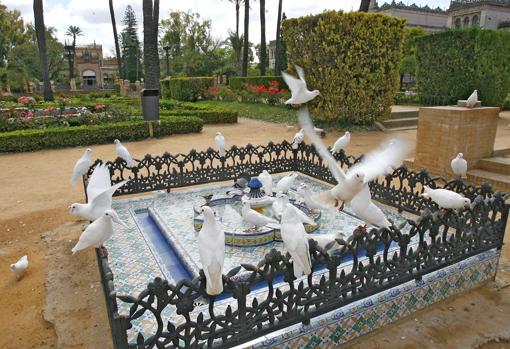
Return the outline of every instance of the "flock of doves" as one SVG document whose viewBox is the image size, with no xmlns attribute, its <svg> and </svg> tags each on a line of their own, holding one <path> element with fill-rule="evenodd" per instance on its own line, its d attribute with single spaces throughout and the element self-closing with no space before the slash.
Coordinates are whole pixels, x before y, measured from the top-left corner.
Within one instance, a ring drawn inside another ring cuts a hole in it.
<svg viewBox="0 0 510 349">
<path fill-rule="evenodd" d="M 327 148 L 316 133 L 324 133 L 321 129 L 315 128 L 310 117 L 306 103 L 321 95 L 318 90 L 310 91 L 307 87 L 303 69 L 296 65 L 297 78 L 283 72 L 283 77 L 291 92 L 291 97 L 285 104 L 301 104 L 305 106 L 298 110 L 298 119 L 301 129 L 294 138 L 292 147 L 297 148 L 304 140 L 305 135 L 310 139 L 322 160 L 327 166 L 337 183 L 333 188 L 320 193 L 313 193 L 304 183 L 299 186 L 297 193 L 309 209 L 335 209 L 342 210 L 345 204 L 349 204 L 354 213 L 366 223 L 375 226 L 389 228 L 392 224 L 378 206 L 373 203 L 368 183 L 380 177 L 390 173 L 402 163 L 412 149 L 412 144 L 402 139 L 390 139 L 364 156 L 361 161 L 352 166 L 345 172 L 332 155 L 347 147 L 352 136 L 347 132 L 335 142 L 331 149 Z M 263 186 L 264 192 L 271 196 L 276 192 L 273 211 L 280 222 L 280 231 L 285 248 L 292 257 L 295 277 L 312 273 L 308 239 L 314 239 L 321 247 L 332 246 L 331 242 L 343 237 L 343 234 L 307 234 L 303 223 L 314 224 L 313 220 L 289 202 L 288 191 L 294 184 L 298 174 L 292 173 L 282 178 L 273 191 L 273 178 L 265 169 L 258 177 Z M 102 256 L 107 254 L 104 244 L 113 234 L 113 222 L 126 226 L 111 207 L 113 193 L 127 182 L 123 181 L 112 186 L 109 168 L 104 164 L 98 164 L 91 175 L 86 189 L 87 203 L 74 203 L 69 208 L 70 214 L 92 221 L 82 233 L 77 243 L 72 249 L 73 254 L 86 248 L 98 248 Z M 223 283 L 222 279 L 225 249 L 224 229 L 209 206 L 205 205 L 200 208 L 204 221 L 198 236 L 200 258 L 206 279 L 206 292 L 212 296 L 223 293 Z M 451 209 L 460 209 L 471 205 L 470 200 L 453 191 L 442 189 L 433 189 L 425 185 L 423 196 L 437 203 L 440 208 Z M 261 214 L 251 208 L 248 200 L 242 198 L 242 215 L 244 220 L 256 227 L 277 222 L 272 218 Z M 70 182 L 75 185 L 82 176 L 87 174 L 92 163 L 92 150 L 88 148 L 75 164 Z M 460 152 L 451 162 L 452 171 L 457 178 L 466 177 L 467 163 Z M 127 149 L 119 140 L 115 140 L 117 155 L 126 161 L 128 167 L 135 167 L 135 162 Z M 10 266 L 19 278 L 28 267 L 28 259 L 26 255 Z M 221 158 L 226 156 L 225 137 L 218 131 L 214 139 Z"/>
</svg>

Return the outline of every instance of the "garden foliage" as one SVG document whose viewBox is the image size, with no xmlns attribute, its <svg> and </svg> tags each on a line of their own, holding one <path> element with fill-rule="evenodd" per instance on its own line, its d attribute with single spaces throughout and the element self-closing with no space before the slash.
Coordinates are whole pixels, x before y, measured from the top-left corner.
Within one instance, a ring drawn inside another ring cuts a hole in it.
<svg viewBox="0 0 510 349">
<path fill-rule="evenodd" d="M 229 87 L 234 90 L 244 90 L 247 84 L 258 86 L 262 85 L 266 87 L 270 87 L 270 85 L 277 81 L 280 87 L 283 88 L 288 89 L 287 85 L 286 85 L 281 76 L 250 76 L 246 77 L 233 77 L 229 78 Z"/>
<path fill-rule="evenodd" d="M 474 89 L 478 89 L 480 99 L 484 105 L 493 106 L 502 106 L 506 96 L 510 91 L 510 33 L 499 30 L 485 30 L 475 29 L 450 30 L 417 39 L 417 50 L 416 54 L 418 91 L 422 104 L 449 104 L 468 97 Z"/>
<path fill-rule="evenodd" d="M 162 87 L 162 93 L 163 97 L 184 101 L 190 101 L 192 102 L 205 97 L 206 92 L 214 83 L 214 77 L 182 77 L 180 78 L 174 78 L 166 79 L 161 81 Z"/>
<path fill-rule="evenodd" d="M 343 124 L 348 123 L 360 125 L 370 124 L 389 115 L 391 105 L 399 86 L 399 70 L 402 53 L 402 43 L 405 20 L 380 14 L 353 12 L 348 13 L 328 11 L 318 15 L 290 19 L 283 22 L 283 36 L 287 45 L 288 62 L 304 67 L 308 88 L 320 90 L 321 95 L 311 103 L 312 115 L 331 124 Z"/>
</svg>

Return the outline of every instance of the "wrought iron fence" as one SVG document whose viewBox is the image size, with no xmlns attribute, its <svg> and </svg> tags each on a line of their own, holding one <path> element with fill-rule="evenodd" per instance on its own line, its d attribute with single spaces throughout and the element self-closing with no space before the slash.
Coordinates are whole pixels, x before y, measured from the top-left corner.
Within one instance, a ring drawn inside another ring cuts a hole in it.
<svg viewBox="0 0 510 349">
<path fill-rule="evenodd" d="M 175 286 L 159 278 L 154 279 L 137 297 L 116 294 L 113 284 L 113 277 L 106 258 L 98 258 L 106 297 L 113 338 L 116 348 L 229 347 L 243 343 L 276 330 L 301 322 L 306 323 L 312 318 L 413 279 L 485 251 L 502 246 L 509 207 L 505 202 L 504 193 L 494 193 L 489 185 L 476 186 L 465 184 L 462 180 L 447 181 L 440 177 L 430 177 L 426 171 L 415 172 L 403 167 L 370 184 L 373 198 L 400 209 L 420 215 L 416 220 L 407 220 L 411 230 L 404 233 L 400 226 L 364 232 L 356 230 L 351 241 L 336 240 L 340 247 L 339 254 L 330 255 L 311 240 L 310 248 L 314 269 L 325 267 L 326 271 L 317 281 L 310 276 L 302 281 L 294 278 L 291 257 L 273 250 L 257 265 L 242 265 L 228 272 L 224 277 L 225 291 L 231 293 L 235 302 L 222 310 L 216 306 L 215 298 L 205 294 L 205 278 L 203 272 L 195 280 L 181 280 Z M 298 149 L 292 149 L 289 142 L 278 144 L 270 143 L 266 146 L 233 147 L 222 159 L 215 150 L 174 155 L 167 153 L 160 157 L 147 156 L 130 169 L 122 159 L 109 163 L 113 181 L 130 180 L 117 195 L 131 194 L 233 179 L 244 173 L 255 175 L 266 169 L 272 173 L 296 171 L 333 184 L 334 180 L 313 147 L 302 143 Z M 424 185 L 448 188 L 459 192 L 472 199 L 471 207 L 464 210 L 438 210 L 437 206 L 419 195 Z M 128 343 L 127 334 L 132 321 L 150 312 L 157 323 L 157 331 L 148 338 L 139 333 L 135 343 Z M 178 324 L 164 318 L 161 312 L 167 307 L 174 307 L 184 321 Z M 360 159 L 341 152 L 334 156 L 345 169 Z M 209 309 L 196 312 L 194 301 L 201 296 L 209 298 Z M 132 304 L 129 315 L 118 315 L 116 299 Z M 256 296 L 251 292 L 254 286 L 261 282 L 267 285 L 267 293 Z M 242 270 L 251 274 L 247 282 L 235 281 L 234 276 Z M 347 258 L 352 258 L 352 265 L 339 267 Z M 284 282 L 280 285 L 276 280 L 276 275 L 283 275 Z M 399 250 L 390 252 L 390 246 L 396 244 Z M 377 246 L 383 246 L 383 253 L 377 253 Z M 362 250 L 367 258 L 357 258 Z M 417 244 L 410 245 L 413 238 L 417 239 Z"/>
</svg>

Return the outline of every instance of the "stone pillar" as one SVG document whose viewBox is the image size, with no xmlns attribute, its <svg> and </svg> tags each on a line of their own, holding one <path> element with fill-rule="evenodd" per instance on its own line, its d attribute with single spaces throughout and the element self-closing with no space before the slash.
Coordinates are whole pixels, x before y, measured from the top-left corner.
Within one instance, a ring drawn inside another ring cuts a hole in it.
<svg viewBox="0 0 510 349">
<path fill-rule="evenodd" d="M 468 169 L 474 168 L 480 159 L 492 156 L 498 120 L 499 108 L 493 107 L 470 108 L 451 106 L 442 106 L 438 107 L 423 107 L 419 109 L 419 117 L 417 135 L 416 157 L 413 165 L 414 169 L 425 168 L 432 174 L 452 178 L 451 161 L 459 152 L 463 154 L 468 163 Z"/>
<path fill-rule="evenodd" d="M 70 80 L 70 89 L 71 91 L 75 91 L 77 90 L 76 87 L 76 81 L 74 78 Z"/>
<path fill-rule="evenodd" d="M 140 96 L 141 92 L 141 82 L 137 80 L 135 83 L 136 95 L 139 96 Z"/>
<path fill-rule="evenodd" d="M 225 74 L 223 75 L 222 76 L 222 85 L 227 85 L 228 83 L 228 78 L 226 74 Z"/>
</svg>

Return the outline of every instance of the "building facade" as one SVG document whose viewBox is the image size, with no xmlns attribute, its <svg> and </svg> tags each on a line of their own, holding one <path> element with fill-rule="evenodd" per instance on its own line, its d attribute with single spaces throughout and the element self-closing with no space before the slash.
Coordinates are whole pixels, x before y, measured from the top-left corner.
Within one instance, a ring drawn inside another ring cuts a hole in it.
<svg viewBox="0 0 510 349">
<path fill-rule="evenodd" d="M 118 76 L 118 66 L 115 58 L 103 58 L 103 54 L 102 45 L 98 45 L 94 43 L 90 45 L 77 46 L 75 50 L 75 66 L 78 71 L 77 77 L 81 83 L 82 88 L 105 88 L 113 86 L 115 80 Z"/>
</svg>

